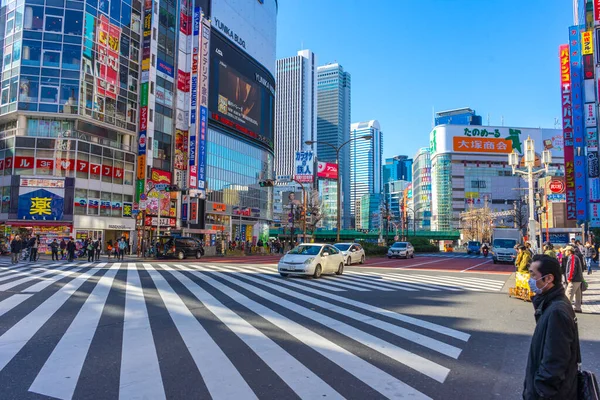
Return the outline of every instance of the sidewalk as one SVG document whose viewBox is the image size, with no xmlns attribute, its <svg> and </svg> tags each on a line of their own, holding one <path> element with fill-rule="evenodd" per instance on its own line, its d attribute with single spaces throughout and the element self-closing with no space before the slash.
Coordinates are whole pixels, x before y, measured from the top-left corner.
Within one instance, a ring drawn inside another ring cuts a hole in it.
<svg viewBox="0 0 600 400">
<path fill-rule="evenodd" d="M 600 314 L 600 272 L 598 268 L 594 268 L 592 275 L 587 275 L 587 272 L 584 272 L 584 278 L 588 284 L 588 290 L 583 293 L 583 300 L 582 309 L 584 313 Z"/>
</svg>

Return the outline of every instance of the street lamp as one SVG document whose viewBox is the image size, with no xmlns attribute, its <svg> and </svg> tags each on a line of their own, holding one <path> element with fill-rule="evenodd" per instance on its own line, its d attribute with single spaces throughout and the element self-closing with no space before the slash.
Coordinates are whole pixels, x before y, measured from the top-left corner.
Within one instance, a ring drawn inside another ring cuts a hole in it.
<svg viewBox="0 0 600 400">
<path fill-rule="evenodd" d="M 544 167 L 534 171 L 535 161 L 535 152 L 534 141 L 529 136 L 525 142 L 525 150 L 524 159 L 525 169 L 521 170 L 518 169 L 519 163 L 519 154 L 514 150 L 508 156 L 509 165 L 512 167 L 513 174 L 519 174 L 527 177 L 528 185 L 528 198 L 529 212 L 528 235 L 530 242 L 535 236 L 535 222 L 534 211 L 535 207 L 534 198 L 534 184 L 533 180 L 534 176 L 543 173 L 547 173 L 552 160 L 552 156 L 550 150 L 544 150 L 542 153 L 542 162 Z M 537 248 L 537 240 L 531 245 Z"/>
<path fill-rule="evenodd" d="M 322 141 L 314 141 L 310 140 L 305 142 L 305 144 L 311 146 L 315 144 L 321 144 L 326 145 L 334 149 L 336 153 L 336 163 L 338 167 L 337 184 L 337 237 L 336 241 L 340 243 L 341 219 L 340 215 L 341 207 L 341 173 L 339 165 L 339 154 L 341 149 L 346 145 L 355 140 L 360 139 L 369 140 L 373 138 L 373 135 L 367 135 L 359 137 L 353 138 L 347 141 L 336 147 L 336 146 L 330 143 Z"/>
</svg>

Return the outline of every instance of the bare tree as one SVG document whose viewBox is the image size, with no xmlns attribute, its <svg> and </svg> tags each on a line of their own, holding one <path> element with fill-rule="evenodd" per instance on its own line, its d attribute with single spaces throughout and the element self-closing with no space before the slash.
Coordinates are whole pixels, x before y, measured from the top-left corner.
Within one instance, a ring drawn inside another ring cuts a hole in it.
<svg viewBox="0 0 600 400">
<path fill-rule="evenodd" d="M 468 210 L 460 214 L 463 235 L 467 241 L 471 241 L 490 242 L 492 235 L 492 228 L 493 216 L 486 199 L 483 208 L 475 208 L 473 204 L 469 204 Z"/>
</svg>

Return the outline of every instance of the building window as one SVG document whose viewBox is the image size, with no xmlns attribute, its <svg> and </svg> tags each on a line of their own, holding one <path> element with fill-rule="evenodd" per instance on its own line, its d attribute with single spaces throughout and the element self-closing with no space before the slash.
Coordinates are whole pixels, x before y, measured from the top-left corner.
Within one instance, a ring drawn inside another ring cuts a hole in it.
<svg viewBox="0 0 600 400">
<path fill-rule="evenodd" d="M 57 87 L 49 86 L 41 86 L 40 93 L 40 102 L 57 104 L 58 102 L 58 95 L 59 91 Z"/>
<path fill-rule="evenodd" d="M 31 30 L 42 30 L 44 25 L 43 23 L 44 17 L 44 7 L 32 6 L 25 6 L 24 24 L 24 28 Z"/>
<path fill-rule="evenodd" d="M 475 180 L 471 181 L 471 186 L 472 188 L 476 188 L 483 189 L 487 187 L 486 182 L 487 181 L 481 180 Z"/>
<path fill-rule="evenodd" d="M 50 50 L 43 50 L 43 66 L 48 67 L 56 67 L 56 68 L 60 67 L 60 54 L 62 54 L 58 51 Z"/>
<path fill-rule="evenodd" d="M 24 102 L 38 102 L 39 79 L 30 77 L 22 76 L 19 91 L 19 101 Z"/>
<path fill-rule="evenodd" d="M 65 26 L 64 33 L 67 34 L 78 35 L 78 36 L 82 35 L 83 31 L 83 14 L 81 11 L 69 10 L 65 10 Z"/>
<path fill-rule="evenodd" d="M 46 17 L 45 26 L 45 31 L 62 33 L 63 29 L 63 17 L 47 15 Z"/>
</svg>

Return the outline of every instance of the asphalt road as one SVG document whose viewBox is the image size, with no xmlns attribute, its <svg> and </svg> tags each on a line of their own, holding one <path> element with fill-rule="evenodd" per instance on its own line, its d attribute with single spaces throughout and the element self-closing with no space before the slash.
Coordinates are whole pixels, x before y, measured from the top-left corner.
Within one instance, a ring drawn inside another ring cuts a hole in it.
<svg viewBox="0 0 600 400">
<path fill-rule="evenodd" d="M 36 265 L 0 266 L 0 399 L 130 399 L 134 398 L 163 399 L 221 398 L 226 399 L 339 398 L 358 399 L 397 398 L 472 399 L 511 399 L 520 397 L 529 341 L 534 328 L 532 304 L 509 298 L 506 293 L 508 275 L 496 273 L 458 272 L 476 264 L 465 258 L 463 269 L 429 270 L 413 267 L 350 267 L 341 278 L 333 276 L 318 280 L 279 277 L 272 265 L 203 262 L 41 263 Z M 599 316 L 580 315 L 579 322 L 585 368 L 600 373 Z"/>
</svg>

